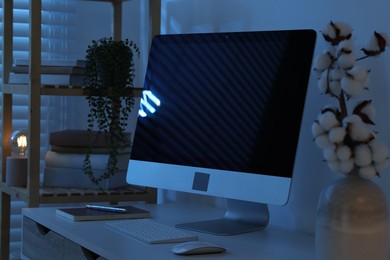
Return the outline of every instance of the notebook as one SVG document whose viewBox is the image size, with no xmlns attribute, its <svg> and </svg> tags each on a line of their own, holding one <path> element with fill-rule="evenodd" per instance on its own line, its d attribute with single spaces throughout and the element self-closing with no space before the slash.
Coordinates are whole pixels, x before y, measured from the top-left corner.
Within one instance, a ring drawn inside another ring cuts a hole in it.
<svg viewBox="0 0 390 260">
<path fill-rule="evenodd" d="M 56 209 L 56 214 L 74 221 L 79 221 L 102 220 L 124 219 L 145 218 L 150 218 L 150 212 L 148 211 L 131 206 L 121 206 L 120 208 L 126 209 L 126 212 L 118 212 L 97 210 L 84 207 L 60 208 Z"/>
</svg>

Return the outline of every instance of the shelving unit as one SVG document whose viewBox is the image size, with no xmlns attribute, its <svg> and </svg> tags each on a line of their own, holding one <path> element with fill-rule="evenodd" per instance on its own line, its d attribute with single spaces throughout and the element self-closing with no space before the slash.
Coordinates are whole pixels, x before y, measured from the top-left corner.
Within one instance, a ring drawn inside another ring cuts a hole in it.
<svg viewBox="0 0 390 260">
<path fill-rule="evenodd" d="M 0 223 L 0 259 L 8 259 L 9 257 L 11 198 L 21 199 L 27 203 L 28 207 L 37 207 L 41 204 L 50 203 L 104 202 L 115 203 L 121 201 L 143 201 L 150 203 L 156 203 L 156 189 L 129 186 L 125 188 L 111 191 L 102 191 L 75 189 L 43 188 L 40 184 L 40 168 L 39 164 L 40 158 L 40 118 L 41 96 L 46 95 L 73 96 L 83 96 L 82 90 L 75 88 L 56 88 L 52 86 L 42 86 L 40 79 L 41 51 L 41 18 L 42 0 L 30 0 L 30 51 L 30 67 L 30 83 L 26 85 L 8 84 L 13 60 L 13 1 L 3 1 L 3 84 L 1 84 L 1 93 L 3 100 L 2 123 L 2 167 L 0 187 L 1 192 Z M 7 141 L 12 132 L 12 98 L 13 94 L 24 94 L 29 96 L 29 118 L 28 133 L 30 138 L 28 163 L 27 188 L 8 186 L 5 181 L 6 175 L 6 157 L 10 155 L 11 148 Z M 106 2 L 111 2 L 113 9 L 113 36 L 115 40 L 121 39 L 122 33 L 122 3 L 127 0 L 99 0 Z M 150 21 L 149 35 L 153 36 L 160 33 L 160 20 L 161 0 L 149 0 L 149 15 Z M 141 91 L 137 90 L 135 95 L 141 96 Z"/>
</svg>

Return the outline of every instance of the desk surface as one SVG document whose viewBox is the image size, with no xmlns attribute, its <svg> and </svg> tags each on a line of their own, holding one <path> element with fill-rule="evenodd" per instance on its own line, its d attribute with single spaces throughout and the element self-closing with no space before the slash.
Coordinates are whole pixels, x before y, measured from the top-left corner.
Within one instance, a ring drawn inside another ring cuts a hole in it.
<svg viewBox="0 0 390 260">
<path fill-rule="evenodd" d="M 104 221 L 91 221 L 75 222 L 55 214 L 55 208 L 41 208 L 31 208 L 23 209 L 23 214 L 44 226 L 86 248 L 110 260 L 137 259 L 181 259 L 185 257 L 171 254 L 171 247 L 175 244 L 155 244 L 151 245 L 122 235 L 103 226 Z M 231 236 L 218 236 L 194 232 L 202 240 L 220 244 L 228 248 L 228 252 L 221 254 L 197 255 L 190 258 L 213 259 L 297 259 L 303 260 L 308 259 L 315 259 L 314 237 L 274 227 L 268 227 L 261 231 Z M 145 204 L 136 204 L 136 206 L 150 211 L 154 220 L 171 225 L 179 223 L 220 217 L 224 214 L 222 210 L 207 206 L 192 204 L 179 204 L 174 203 L 157 205 Z"/>
</svg>

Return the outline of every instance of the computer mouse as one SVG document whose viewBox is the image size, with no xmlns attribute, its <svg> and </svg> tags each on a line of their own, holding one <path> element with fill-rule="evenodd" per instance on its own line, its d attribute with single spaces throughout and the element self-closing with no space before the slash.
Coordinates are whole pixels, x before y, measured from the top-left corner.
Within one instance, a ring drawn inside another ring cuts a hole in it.
<svg viewBox="0 0 390 260">
<path fill-rule="evenodd" d="M 183 255 L 205 254 L 217 253 L 221 253 L 226 251 L 227 249 L 223 246 L 208 242 L 204 241 L 189 241 L 191 242 L 186 242 L 175 245 L 172 248 L 172 252 L 176 254 Z"/>
</svg>

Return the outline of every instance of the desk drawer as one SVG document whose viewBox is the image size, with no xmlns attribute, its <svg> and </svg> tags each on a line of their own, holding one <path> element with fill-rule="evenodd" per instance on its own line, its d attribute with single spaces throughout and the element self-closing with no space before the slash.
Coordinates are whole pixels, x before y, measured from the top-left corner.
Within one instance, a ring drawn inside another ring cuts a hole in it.
<svg viewBox="0 0 390 260">
<path fill-rule="evenodd" d="M 25 216 L 23 217 L 22 240 L 22 254 L 29 259 L 34 260 L 58 260 L 62 259 L 67 260 L 93 260 L 95 259 L 104 260 L 104 258 L 100 257 L 92 252 L 82 247 L 70 240 L 54 232 Z"/>
</svg>

